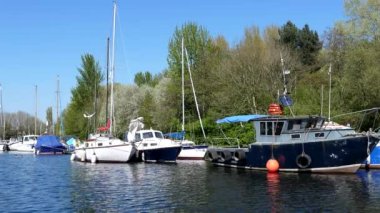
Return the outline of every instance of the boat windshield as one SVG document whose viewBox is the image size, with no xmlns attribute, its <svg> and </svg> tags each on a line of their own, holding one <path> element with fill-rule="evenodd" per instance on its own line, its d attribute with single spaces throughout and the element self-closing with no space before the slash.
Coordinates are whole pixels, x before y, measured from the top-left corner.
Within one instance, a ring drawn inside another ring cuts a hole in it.
<svg viewBox="0 0 380 213">
<path fill-rule="evenodd" d="M 160 132 L 155 132 L 155 137 L 158 138 L 163 139 L 164 138 L 162 133 Z"/>
<path fill-rule="evenodd" d="M 153 138 L 153 133 L 151 132 L 146 132 L 144 133 L 143 134 L 143 139 L 152 138 Z"/>
</svg>

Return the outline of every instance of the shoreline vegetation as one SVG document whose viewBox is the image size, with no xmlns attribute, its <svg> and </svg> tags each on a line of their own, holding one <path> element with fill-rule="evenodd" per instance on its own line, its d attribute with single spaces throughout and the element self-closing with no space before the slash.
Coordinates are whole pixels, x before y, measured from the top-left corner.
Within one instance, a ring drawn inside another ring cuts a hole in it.
<svg viewBox="0 0 380 213">
<path fill-rule="evenodd" d="M 262 30 L 255 26 L 245 29 L 243 38 L 235 44 L 229 44 L 222 34 L 213 38 L 206 29 L 196 23 L 188 22 L 176 28 L 168 44 L 168 67 L 160 73 L 154 75 L 148 71 L 140 71 L 136 73 L 133 85 L 116 84 L 114 88 L 115 96 L 115 136 L 123 139 L 128 127 L 129 121 L 137 117 L 144 117 L 144 122 L 147 128 L 151 127 L 166 132 L 176 132 L 181 129 L 181 41 L 183 37 L 189 56 L 193 79 L 205 132 L 209 138 L 221 136 L 221 128 L 226 136 L 233 138 L 239 137 L 241 145 L 251 143 L 253 136 L 252 124 L 219 126 L 214 122 L 219 118 L 239 114 L 267 114 L 268 105 L 277 101 L 278 93 L 283 90 L 281 57 L 285 68 L 290 71 L 288 89 L 294 101 L 293 113 L 299 115 L 322 115 L 327 117 L 328 107 L 329 79 L 331 74 L 331 116 L 380 106 L 380 86 L 377 82 L 380 78 L 380 16 L 380 4 L 373 0 L 362 1 L 356 0 L 345 0 L 346 20 L 339 21 L 320 35 L 306 24 L 300 28 L 290 21 L 281 26 L 269 26 Z M 72 89 L 71 101 L 62 114 L 65 135 L 75 135 L 82 139 L 86 138 L 88 132 L 106 124 L 106 70 L 102 70 L 92 54 L 83 54 L 81 66 L 78 70 L 76 87 Z M 185 93 L 186 137 L 203 144 L 202 135 L 190 84 L 189 73 L 185 73 Z M 349 124 L 361 131 L 380 126 L 378 112 L 365 115 L 350 114 L 332 120 L 342 124 Z M 17 133 L 34 131 L 34 117 L 20 113 L 16 114 L 6 113 L 6 133 L 8 137 L 16 133 L 16 125 L 18 125 Z M 82 114 L 95 112 L 95 117 L 89 121 Z M 17 124 L 16 116 L 23 116 L 23 120 Z M 285 109 L 285 115 L 290 115 L 289 109 Z M 47 129 L 53 132 L 54 124 Z M 45 127 L 40 120 L 39 125 Z M 328 71 L 331 63 L 331 73 Z"/>
</svg>

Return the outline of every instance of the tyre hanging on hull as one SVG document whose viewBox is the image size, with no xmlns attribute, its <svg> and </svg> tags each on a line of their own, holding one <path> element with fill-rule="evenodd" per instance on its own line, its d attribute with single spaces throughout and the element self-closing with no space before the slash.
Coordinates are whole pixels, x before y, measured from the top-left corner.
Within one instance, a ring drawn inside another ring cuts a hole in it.
<svg viewBox="0 0 380 213">
<path fill-rule="evenodd" d="M 219 157 L 216 150 L 207 150 L 207 151 L 204 158 L 206 161 L 212 161 L 210 162 L 216 161 L 220 158 Z"/>
<path fill-rule="evenodd" d="M 224 163 L 225 163 L 231 160 L 232 158 L 231 151 L 225 150 L 224 151 L 220 151 L 220 160 Z"/>
<path fill-rule="evenodd" d="M 236 150 L 233 155 L 233 160 L 238 162 L 245 161 L 246 157 L 246 155 L 245 151 L 240 149 L 241 150 Z"/>
<path fill-rule="evenodd" d="M 299 168 L 304 169 L 308 168 L 310 165 L 312 160 L 310 156 L 304 153 L 301 154 L 296 157 L 296 163 Z"/>
</svg>

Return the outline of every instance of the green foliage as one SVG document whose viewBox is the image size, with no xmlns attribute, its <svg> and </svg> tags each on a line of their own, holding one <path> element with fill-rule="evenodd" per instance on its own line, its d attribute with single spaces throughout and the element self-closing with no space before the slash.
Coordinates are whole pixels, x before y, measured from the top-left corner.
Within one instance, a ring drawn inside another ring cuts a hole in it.
<svg viewBox="0 0 380 213">
<path fill-rule="evenodd" d="M 279 32 L 280 38 L 280 42 L 285 45 L 289 47 L 299 56 L 301 61 L 303 65 L 311 66 L 317 64 L 317 58 L 318 54 L 322 47 L 322 43 L 319 41 L 319 37 L 316 31 L 312 31 L 307 24 L 301 29 L 299 29 L 289 20 L 285 25 L 280 28 Z"/>
<path fill-rule="evenodd" d="M 65 130 L 66 134 L 71 135 L 76 135 L 82 138 L 86 138 L 86 135 L 91 131 L 95 129 L 97 121 L 97 117 L 99 113 L 100 109 L 98 107 L 97 101 L 99 97 L 100 92 L 100 84 L 103 79 L 104 78 L 99 65 L 95 60 L 93 56 L 89 54 L 86 54 L 81 57 L 82 63 L 81 68 L 78 68 L 79 76 L 76 77 L 77 82 L 77 86 L 71 90 L 72 98 L 70 103 L 65 113 L 64 118 L 64 122 Z M 83 117 L 84 113 L 89 114 L 95 113 L 95 115 L 92 122 Z M 89 125 L 92 123 L 92 126 Z"/>
<path fill-rule="evenodd" d="M 47 128 L 48 132 L 46 133 L 51 134 L 52 130 L 51 127 L 52 129 L 53 123 L 53 116 L 52 107 L 48 107 L 47 111 L 46 112 L 46 119 L 48 123 Z"/>
<path fill-rule="evenodd" d="M 157 75 L 153 76 L 150 72 L 146 71 L 147 72 L 139 72 L 135 74 L 134 81 L 136 85 L 140 87 L 140 86 L 147 85 L 153 87 L 154 87 L 158 84 L 159 80 L 159 76 Z"/>
</svg>

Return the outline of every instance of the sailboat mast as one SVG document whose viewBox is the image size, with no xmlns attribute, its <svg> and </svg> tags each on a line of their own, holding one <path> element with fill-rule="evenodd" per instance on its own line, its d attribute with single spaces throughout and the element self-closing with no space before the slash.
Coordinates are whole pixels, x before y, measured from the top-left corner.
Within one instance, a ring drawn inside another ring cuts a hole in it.
<svg viewBox="0 0 380 213">
<path fill-rule="evenodd" d="M 106 77 L 106 122 L 108 122 L 108 108 L 109 92 L 109 84 L 108 86 L 109 82 L 109 45 L 110 39 L 108 36 L 107 41 L 107 55 L 106 70 L 107 74 L 106 72 L 107 79 Z"/>
<path fill-rule="evenodd" d="M 37 135 L 37 85 L 35 85 L 35 125 L 34 123 L 35 127 L 34 130 L 34 134 Z"/>
<path fill-rule="evenodd" d="M 2 140 L 5 140 L 5 124 L 4 113 L 3 108 L 2 93 L 2 86 L 0 83 L 0 99 L 1 115 L 1 120 L 3 125 Z"/>
<path fill-rule="evenodd" d="M 110 120 L 111 118 L 110 127 L 110 135 L 112 135 L 114 123 L 114 117 L 113 119 L 114 110 L 113 97 L 114 93 L 113 88 L 114 77 L 115 65 L 115 36 L 116 18 L 116 1 L 114 1 L 113 8 L 113 18 L 112 37 L 112 53 L 111 64 L 110 81 L 111 85 L 110 98 Z"/>
<path fill-rule="evenodd" d="M 56 107 L 57 105 L 56 112 L 56 124 L 57 128 L 56 133 L 59 137 L 60 136 L 59 121 L 60 117 L 59 119 L 59 91 L 60 93 L 59 88 L 59 75 L 57 75 L 57 88 L 56 95 L 57 93 L 56 102 Z"/>
<path fill-rule="evenodd" d="M 200 113 L 197 100 L 194 86 L 191 73 L 190 64 L 188 54 L 186 48 L 185 49 L 184 47 L 185 51 L 187 62 L 189 74 L 192 87 L 192 89 L 194 97 L 195 102 L 198 115 L 198 116 L 200 123 L 201 129 L 204 137 L 206 140 L 206 135 L 204 129 L 202 121 L 200 114 Z"/>
<path fill-rule="evenodd" d="M 181 45 L 181 49 L 182 53 L 181 56 L 182 60 L 181 62 L 182 68 L 181 72 L 182 82 L 182 132 L 186 131 L 185 130 L 185 100 L 184 95 L 185 97 L 184 90 L 184 38 L 182 37 Z M 184 140 L 184 137 L 183 138 Z"/>
</svg>

